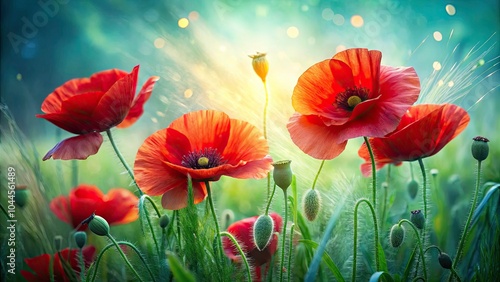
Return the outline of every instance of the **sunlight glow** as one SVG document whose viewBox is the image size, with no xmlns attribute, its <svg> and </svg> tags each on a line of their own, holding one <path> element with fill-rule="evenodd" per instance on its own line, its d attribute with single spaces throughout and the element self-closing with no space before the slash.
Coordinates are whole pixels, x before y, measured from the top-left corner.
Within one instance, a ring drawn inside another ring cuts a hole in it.
<svg viewBox="0 0 500 282">
<path fill-rule="evenodd" d="M 290 26 L 287 30 L 287 35 L 291 38 L 297 38 L 299 35 L 299 30 L 298 28 L 294 26 Z"/>
<path fill-rule="evenodd" d="M 448 15 L 452 16 L 456 14 L 456 9 L 453 5 L 449 4 L 445 7 L 447 14 L 448 12 Z"/>
<path fill-rule="evenodd" d="M 359 28 L 363 26 L 364 24 L 364 19 L 359 15 L 355 15 L 351 17 L 351 23 L 354 27 Z"/>
<path fill-rule="evenodd" d="M 157 38 L 154 40 L 154 44 L 155 48 L 160 49 L 164 47 L 166 43 L 164 39 L 162 38 Z"/>
<path fill-rule="evenodd" d="M 179 18 L 178 25 L 181 28 L 186 28 L 189 24 L 189 20 L 186 18 L 181 18 L 180 20 Z"/>
<path fill-rule="evenodd" d="M 442 40 L 442 35 L 439 31 L 435 31 L 433 34 L 433 38 L 437 41 L 438 41 L 438 42 Z"/>
<path fill-rule="evenodd" d="M 434 70 L 438 71 L 441 70 L 442 66 L 441 66 L 440 62 L 436 61 L 433 63 L 433 66 Z"/>
</svg>

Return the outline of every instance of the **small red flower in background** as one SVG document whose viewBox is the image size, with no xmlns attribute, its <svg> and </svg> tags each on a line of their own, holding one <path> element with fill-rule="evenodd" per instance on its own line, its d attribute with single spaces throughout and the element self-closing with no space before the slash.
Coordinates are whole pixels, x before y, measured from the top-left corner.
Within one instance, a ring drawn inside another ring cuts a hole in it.
<svg viewBox="0 0 500 282">
<path fill-rule="evenodd" d="M 50 263 L 52 255 L 46 254 L 31 258 L 27 258 L 24 260 L 27 266 L 33 271 L 21 270 L 21 275 L 29 282 L 46 282 L 53 281 L 57 282 L 62 281 L 73 281 L 79 277 L 80 267 L 78 256 L 79 250 L 66 248 L 59 253 L 54 254 L 53 265 L 53 270 L 54 280 L 51 280 L 50 273 Z M 85 264 L 85 268 L 88 268 L 94 259 L 95 251 L 95 247 L 91 246 L 87 246 L 82 249 Z M 62 260 L 67 261 L 74 272 L 74 276 L 72 277 L 67 275 L 63 267 Z"/>
<path fill-rule="evenodd" d="M 237 239 L 250 264 L 257 268 L 255 268 L 254 278 L 260 281 L 261 270 L 259 266 L 271 261 L 273 255 L 276 253 L 278 245 L 278 235 L 274 233 L 269 245 L 260 252 L 255 245 L 253 238 L 253 226 L 258 217 L 257 215 L 253 217 L 247 218 L 236 222 L 230 225 L 226 230 L 230 233 Z M 241 258 L 238 251 L 231 241 L 225 237 L 222 239 L 225 255 L 234 261 L 240 262 Z M 283 224 L 283 220 L 281 216 L 275 213 L 269 213 L 274 222 L 274 232 L 280 233 Z"/>
<path fill-rule="evenodd" d="M 465 129 L 469 122 L 470 118 L 467 112 L 460 107 L 452 104 L 433 105 L 429 104 L 424 104 L 411 107 L 403 117 L 400 123 L 396 129 L 385 137 L 379 138 L 368 138 L 373 151 L 377 170 L 388 164 L 400 164 L 404 161 L 412 161 L 431 156 L 437 153 L 448 143 L 452 140 Z M 369 153 L 365 144 L 363 144 L 357 153 L 366 161 L 361 166 L 362 173 L 366 176 L 371 175 L 371 163 Z"/>
<path fill-rule="evenodd" d="M 413 68 L 399 68 L 380 65 L 382 55 L 379 51 L 355 48 L 343 51 L 338 53 L 331 59 L 320 62 L 312 66 L 301 75 L 294 89 L 292 97 L 292 103 L 296 113 L 290 118 L 287 127 L 293 141 L 303 152 L 317 159 L 332 159 L 339 155 L 345 148 L 348 139 L 364 136 L 369 137 L 381 137 L 395 129 L 405 111 L 417 100 L 420 90 L 420 84 L 418 76 Z"/>
<path fill-rule="evenodd" d="M 53 199 L 50 204 L 50 208 L 55 215 L 61 220 L 70 224 L 75 228 L 84 220 L 91 216 L 94 213 L 104 218 L 110 225 L 125 224 L 134 221 L 138 218 L 138 198 L 131 192 L 125 189 L 119 188 L 111 189 L 105 196 L 97 186 L 82 184 L 71 190 L 69 196 L 59 196 Z M 81 226 L 78 230 L 84 230 L 87 226 Z"/>
<path fill-rule="evenodd" d="M 96 73 L 89 78 L 81 78 L 69 80 L 46 97 L 40 109 L 45 113 L 36 115 L 36 117 L 45 119 L 64 130 L 79 135 L 64 140 L 60 142 L 44 156 L 43 161 L 51 158 L 64 160 L 73 159 L 85 159 L 89 156 L 97 153 L 102 143 L 103 139 L 100 133 L 116 126 L 122 129 L 131 125 L 143 114 L 143 105 L 149 99 L 155 83 L 160 77 L 153 76 L 148 79 L 137 96 L 135 97 L 139 66 L 135 66 L 131 73 L 116 69 L 108 70 Z"/>
<path fill-rule="evenodd" d="M 229 118 L 225 113 L 211 110 L 203 110 L 186 114 L 173 121 L 169 127 L 158 131 L 148 137 L 139 149 L 134 166 L 135 180 L 139 187 L 146 193 L 150 195 L 163 195 L 162 204 L 165 209 L 175 210 L 187 207 L 187 174 L 191 176 L 193 182 L 194 202 L 198 203 L 204 200 L 207 194 L 204 181 L 217 181 L 223 175 L 238 178 L 265 178 L 271 167 L 272 159 L 268 155 L 268 145 L 261 132 L 254 126 L 244 121 Z"/>
</svg>

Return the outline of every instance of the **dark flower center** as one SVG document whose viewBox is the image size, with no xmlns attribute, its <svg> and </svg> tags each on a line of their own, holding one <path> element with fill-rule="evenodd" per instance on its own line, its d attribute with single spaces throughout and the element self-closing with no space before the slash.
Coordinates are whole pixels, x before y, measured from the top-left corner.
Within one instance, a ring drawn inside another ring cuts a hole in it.
<svg viewBox="0 0 500 282">
<path fill-rule="evenodd" d="M 355 106 L 364 101 L 368 99 L 369 91 L 367 88 L 359 87 L 360 88 L 357 87 L 353 88 L 349 88 L 347 89 L 343 92 L 337 95 L 336 102 L 337 106 L 341 108 L 348 111 L 352 111 L 355 107 Z"/>
<path fill-rule="evenodd" d="M 204 149 L 190 152 L 183 156 L 181 163 L 183 166 L 194 169 L 207 169 L 211 168 L 216 167 L 225 163 L 223 158 L 215 148 L 206 148 Z"/>
</svg>

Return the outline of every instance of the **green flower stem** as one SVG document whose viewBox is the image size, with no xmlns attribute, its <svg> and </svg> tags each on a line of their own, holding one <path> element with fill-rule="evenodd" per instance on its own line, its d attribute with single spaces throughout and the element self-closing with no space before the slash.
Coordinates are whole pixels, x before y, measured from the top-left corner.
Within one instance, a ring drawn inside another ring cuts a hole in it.
<svg viewBox="0 0 500 282">
<path fill-rule="evenodd" d="M 111 234 L 108 234 L 107 236 L 112 242 L 116 247 L 119 253 L 127 265 L 132 271 L 139 281 L 144 281 L 132 265 L 121 249 L 116 241 Z"/>
<path fill-rule="evenodd" d="M 7 211 L 6 210 L 3 206 L 3 205 L 0 204 L 0 208 L 5 216 L 6 216 L 7 219 L 11 219 L 10 218 Z"/>
<path fill-rule="evenodd" d="M 273 190 L 269 199 L 268 200 L 267 207 L 266 205 L 265 215 L 268 215 L 269 208 L 272 201 L 273 197 L 275 193 L 276 188 L 276 184 L 274 184 L 273 189 Z"/>
<path fill-rule="evenodd" d="M 284 197 L 285 210 L 284 223 L 282 239 L 282 250 L 280 266 L 280 281 L 283 281 L 283 271 L 285 256 L 286 235 L 287 220 L 288 210 L 287 191 L 286 189 L 283 189 Z"/>
<path fill-rule="evenodd" d="M 145 199 L 146 199 L 150 202 L 154 209 L 157 214 L 158 217 L 161 217 L 162 216 L 157 206 L 156 205 L 156 204 L 150 196 L 146 195 L 144 195 Z"/>
<path fill-rule="evenodd" d="M 248 281 L 252 281 L 252 278 L 248 261 L 245 254 L 244 253 L 237 241 L 232 234 L 229 233 L 225 231 L 224 231 L 219 234 L 230 239 L 234 245 L 237 249 L 244 263 L 246 268 Z"/>
<path fill-rule="evenodd" d="M 420 238 L 419 233 L 417 229 L 412 222 L 406 219 L 403 219 L 399 221 L 398 225 L 401 226 L 402 223 L 406 223 L 411 226 L 414 231 L 417 238 L 418 248 L 419 246 L 420 252 L 420 257 L 422 261 L 423 270 L 425 281 L 427 280 L 427 273 L 425 261 L 424 256 L 423 246 Z"/>
<path fill-rule="evenodd" d="M 384 200 L 382 214 L 381 223 L 381 227 L 383 230 L 386 220 L 387 204 L 388 196 L 388 192 L 390 183 L 390 179 L 391 169 L 392 165 L 390 163 L 388 166 L 387 175 L 386 184 L 384 187 Z"/>
<path fill-rule="evenodd" d="M 453 274 L 456 278 L 458 282 L 461 282 L 462 281 L 455 269 L 453 267 L 449 270 L 451 271 L 452 275 L 449 276 L 453 276 Z"/>
<path fill-rule="evenodd" d="M 376 184 L 376 168 L 374 156 L 371 146 L 367 137 L 363 137 L 369 153 L 370 154 L 372 173 L 372 195 L 373 207 L 375 211 L 377 207 L 377 203 Z"/>
<path fill-rule="evenodd" d="M 135 181 L 135 178 L 133 173 L 132 170 L 123 157 L 116 145 L 113 138 L 110 130 L 108 129 L 106 132 L 112 146 L 116 154 L 126 169 L 128 173 L 138 190 L 139 191 L 139 195 L 142 196 L 143 194 L 142 190 L 138 187 Z"/>
<path fill-rule="evenodd" d="M 429 246 L 425 249 L 424 254 L 431 249 L 435 248 L 436 249 L 437 249 L 440 255 L 442 252 L 440 248 L 434 245 L 430 245 L 432 246 Z"/>
<path fill-rule="evenodd" d="M 222 245 L 221 239 L 220 230 L 213 202 L 211 190 L 209 181 L 205 181 L 206 187 L 207 189 L 209 202 L 214 221 L 216 229 L 216 231 L 218 251 L 219 260 L 222 262 L 223 258 Z"/>
<path fill-rule="evenodd" d="M 319 168 L 317 173 L 315 177 L 313 182 L 312 187 L 311 189 L 314 190 L 316 184 L 319 177 L 320 173 L 321 172 L 325 162 L 325 160 L 322 160 L 322 161 Z"/>
<path fill-rule="evenodd" d="M 379 241 L 378 224 L 374 207 L 367 198 L 362 198 L 357 201 L 355 205 L 354 212 L 354 223 L 353 256 L 352 276 L 351 281 L 356 281 L 357 253 L 357 225 L 358 219 L 357 221 L 357 216 L 359 205 L 363 202 L 367 204 L 371 211 L 374 223 L 374 242 L 376 266 L 376 270 L 378 271 L 380 270 L 379 247 Z"/>
<path fill-rule="evenodd" d="M 49 270 L 50 282 L 55 282 L 54 271 L 54 262 L 55 256 L 50 256 L 49 266 Z"/>
<path fill-rule="evenodd" d="M 153 241 L 155 245 L 157 252 L 158 255 L 160 255 L 160 250 L 156 236 L 154 230 L 153 225 L 149 216 L 149 214 L 144 204 L 145 214 L 147 216 L 145 216 L 149 226 L 150 231 L 152 235 Z M 141 198 L 147 199 L 151 204 L 154 208 L 159 218 L 161 215 L 153 200 L 147 195 L 142 195 Z"/>
<path fill-rule="evenodd" d="M 419 158 L 418 161 L 421 169 L 423 180 L 423 193 L 424 211 L 424 215 L 426 222 L 428 218 L 427 197 L 427 181 L 425 168 L 423 162 L 421 158 Z"/>
<path fill-rule="evenodd" d="M 416 277 L 411 281 L 414 282 L 421 280 L 425 282 L 426 281 L 423 277 L 419 276 L 417 277 Z"/>
<path fill-rule="evenodd" d="M 287 269 L 288 277 L 287 281 L 291 281 L 291 256 L 293 249 L 292 251 L 293 246 L 293 242 L 294 228 L 295 224 L 293 222 L 290 228 L 290 238 L 289 245 L 288 262 L 288 267 Z"/>
<path fill-rule="evenodd" d="M 85 265 L 83 255 L 82 248 L 79 248 L 78 252 L 78 256 L 80 267 L 80 281 L 85 281 Z"/>
<path fill-rule="evenodd" d="M 89 281 L 90 274 L 92 270 L 92 267 L 95 266 L 92 277 L 90 281 L 94 282 L 97 274 L 99 265 L 102 258 L 105 252 L 109 249 L 116 246 L 114 241 L 113 243 L 109 244 L 103 248 L 101 252 L 99 254 L 95 262 L 91 266 L 88 271 L 89 271 L 89 275 L 87 277 L 86 281 Z M 152 279 L 152 281 L 156 281 L 156 280 L 144 257 L 141 254 L 137 248 L 132 243 L 124 241 L 119 241 L 115 243 L 118 245 L 125 245 L 130 247 L 134 250 L 141 260 L 145 266 Z M 121 253 L 121 248 L 118 247 L 120 251 Z"/>
<path fill-rule="evenodd" d="M 76 160 L 72 160 L 71 163 L 71 167 L 72 175 L 71 173 L 72 179 L 71 183 L 72 187 L 76 187 L 78 184 L 78 161 Z"/>
<path fill-rule="evenodd" d="M 181 239 L 180 220 L 179 210 L 178 212 L 178 210 L 174 210 L 174 217 L 176 221 L 177 234 L 177 238 L 179 250 L 179 253 L 182 250 Z"/>
<path fill-rule="evenodd" d="M 463 229 L 456 254 L 454 261 L 453 259 L 452 269 L 455 269 L 462 256 L 463 249 L 469 233 L 469 229 L 473 213 L 475 209 L 477 201 L 478 196 L 481 177 L 481 166 L 482 162 L 478 160 L 478 165 L 476 183 L 476 187 L 474 191 L 472 205 L 469 212 L 464 229 Z M 450 275 L 450 277 L 448 281 L 451 281 L 452 275 Z"/>
</svg>

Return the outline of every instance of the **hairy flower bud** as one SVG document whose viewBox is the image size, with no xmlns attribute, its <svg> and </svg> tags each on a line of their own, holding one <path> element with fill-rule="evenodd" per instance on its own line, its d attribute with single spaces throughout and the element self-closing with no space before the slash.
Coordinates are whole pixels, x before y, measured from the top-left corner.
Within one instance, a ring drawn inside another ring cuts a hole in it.
<svg viewBox="0 0 500 282">
<path fill-rule="evenodd" d="M 74 239 L 76 243 L 76 244 L 80 249 L 84 247 L 87 241 L 87 235 L 86 233 L 82 231 L 77 231 L 79 232 L 74 233 Z"/>
<path fill-rule="evenodd" d="M 255 72 L 262 80 L 264 83 L 269 69 L 269 64 L 266 57 L 266 53 L 262 53 L 258 52 L 254 55 L 249 55 L 250 58 L 252 58 L 252 65 Z"/>
<path fill-rule="evenodd" d="M 438 260 L 441 266 L 446 269 L 451 269 L 452 267 L 452 260 L 450 256 L 447 253 L 441 252 L 439 256 L 438 255 Z"/>
<path fill-rule="evenodd" d="M 255 245 L 259 251 L 262 251 L 269 243 L 272 237 L 274 226 L 274 222 L 271 216 L 267 215 L 262 215 L 257 218 L 254 224 L 253 229 L 253 237 Z"/>
<path fill-rule="evenodd" d="M 161 228 L 165 228 L 169 225 L 170 221 L 169 215 L 165 214 L 161 216 L 159 220 L 159 224 Z"/>
<path fill-rule="evenodd" d="M 103 218 L 101 216 L 95 215 L 88 225 L 90 230 L 97 235 L 101 236 L 105 236 L 109 235 L 109 230 L 110 230 L 108 222 Z"/>
<path fill-rule="evenodd" d="M 409 194 L 411 198 L 411 199 L 415 199 L 416 196 L 418 191 L 419 185 L 419 184 L 416 180 L 412 179 L 407 182 L 407 189 Z"/>
<path fill-rule="evenodd" d="M 304 195 L 302 201 L 302 203 L 303 211 L 306 217 L 309 221 L 314 221 L 316 218 L 318 214 L 321 207 L 321 203 L 322 201 L 320 195 L 318 191 L 314 189 L 309 189 Z"/>
<path fill-rule="evenodd" d="M 489 148 L 488 144 L 489 140 L 484 137 L 478 136 L 474 138 L 473 137 L 473 142 L 471 147 L 471 151 L 474 158 L 479 161 L 482 161 L 486 159 L 489 153 Z"/>
<path fill-rule="evenodd" d="M 425 218 L 421 211 L 422 210 L 413 210 L 415 211 L 411 211 L 410 221 L 419 229 L 423 229 L 425 225 Z"/>
<path fill-rule="evenodd" d="M 278 161 L 271 164 L 274 166 L 273 174 L 273 178 L 276 185 L 282 189 L 285 190 L 289 187 L 292 181 L 293 174 L 290 167 L 291 161 L 289 160 L 281 160 L 283 161 Z"/>
<path fill-rule="evenodd" d="M 399 247 L 402 243 L 404 240 L 405 235 L 405 231 L 404 227 L 399 225 L 400 224 L 396 224 L 391 228 L 390 235 L 390 239 L 391 245 L 395 248 Z"/>
</svg>

